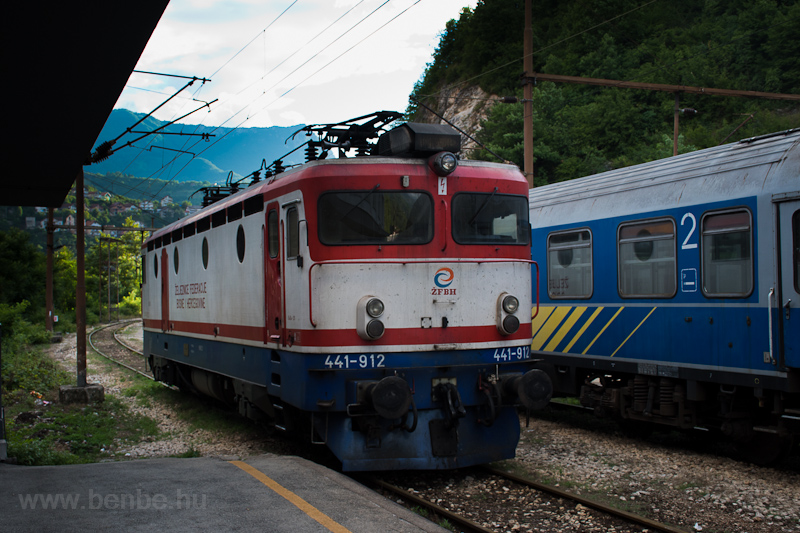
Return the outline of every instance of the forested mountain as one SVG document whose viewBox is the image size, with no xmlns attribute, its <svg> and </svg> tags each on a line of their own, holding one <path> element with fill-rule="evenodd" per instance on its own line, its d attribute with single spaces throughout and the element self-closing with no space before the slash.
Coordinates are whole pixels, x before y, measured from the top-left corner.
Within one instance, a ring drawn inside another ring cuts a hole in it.
<svg viewBox="0 0 800 533">
<path fill-rule="evenodd" d="M 102 175 L 116 173 L 144 178 L 157 178 L 167 181 L 197 181 L 223 184 L 231 170 L 236 177 L 246 176 L 259 168 L 264 158 L 268 165 L 304 141 L 305 137 L 287 141 L 292 134 L 302 127 L 238 128 L 212 127 L 197 125 L 173 124 L 163 129 L 163 134 L 156 134 L 146 137 L 129 147 L 121 148 L 126 143 L 143 135 L 130 133 L 125 135 L 114 144 L 114 149 L 120 149 L 107 159 L 87 167 L 87 171 Z M 96 145 L 117 138 L 145 115 L 123 109 L 114 109 L 97 139 Z M 166 122 L 149 117 L 133 130 L 147 132 L 163 126 Z M 302 152 L 286 159 L 288 163 L 302 163 Z"/>
<path fill-rule="evenodd" d="M 772 0 L 610 0 L 594 1 L 534 0 L 533 5 L 533 70 L 539 73 L 714 88 L 800 94 L 800 2 Z M 672 155 L 672 141 L 675 98 L 671 93 L 542 82 L 534 88 L 533 101 L 535 184 L 560 181 Z M 451 20 L 443 32 L 432 62 L 414 89 L 408 113 L 435 120 L 418 102 L 449 116 L 455 101 L 445 99 L 465 92 L 466 87 L 478 86 L 486 96 L 522 95 L 524 0 L 489 0 L 463 12 L 458 20 Z M 748 137 L 800 126 L 800 102 L 684 94 L 680 95 L 680 107 L 697 110 L 696 116 L 680 116 L 680 152 L 699 149 Z M 522 103 L 492 105 L 477 136 L 492 152 L 523 166 L 523 130 Z M 486 150 L 479 150 L 471 156 L 495 160 Z"/>
</svg>

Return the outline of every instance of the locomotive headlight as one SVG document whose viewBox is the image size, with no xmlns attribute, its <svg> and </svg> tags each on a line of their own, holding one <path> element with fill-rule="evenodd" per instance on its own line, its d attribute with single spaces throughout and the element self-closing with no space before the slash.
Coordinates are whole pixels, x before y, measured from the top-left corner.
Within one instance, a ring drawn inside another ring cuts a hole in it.
<svg viewBox="0 0 800 533">
<path fill-rule="evenodd" d="M 385 326 L 383 321 L 379 318 L 384 312 L 385 306 L 382 300 L 374 296 L 369 295 L 361 298 L 357 305 L 357 316 L 356 329 L 358 334 L 362 339 L 370 341 L 378 339 L 382 337 L 385 331 Z"/>
<path fill-rule="evenodd" d="M 519 318 L 514 315 L 519 310 L 519 300 L 514 296 L 507 293 L 502 293 L 498 299 L 497 304 L 497 327 L 499 332 L 504 335 L 510 335 L 517 332 L 520 326 Z"/>
<path fill-rule="evenodd" d="M 376 318 L 382 314 L 384 310 L 384 304 L 380 299 L 376 298 L 372 298 L 367 302 L 366 309 L 367 312 L 371 317 Z"/>
<path fill-rule="evenodd" d="M 503 300 L 502 306 L 506 313 L 512 314 L 516 313 L 519 307 L 519 300 L 515 297 L 511 295 L 507 295 Z"/>
<path fill-rule="evenodd" d="M 438 176 L 443 177 L 452 173 L 457 167 L 458 161 L 456 156 L 450 152 L 441 152 L 429 158 L 429 166 Z"/>
</svg>

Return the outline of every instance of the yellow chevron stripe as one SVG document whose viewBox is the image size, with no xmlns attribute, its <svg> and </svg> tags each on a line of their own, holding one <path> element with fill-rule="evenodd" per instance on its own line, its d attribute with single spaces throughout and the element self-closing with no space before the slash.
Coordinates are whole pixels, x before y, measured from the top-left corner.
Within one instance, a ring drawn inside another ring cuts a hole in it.
<svg viewBox="0 0 800 533">
<path fill-rule="evenodd" d="M 582 353 L 582 354 L 586 354 L 591 347 L 605 331 L 608 327 L 615 319 L 621 312 L 625 307 L 621 307 L 612 317 L 608 322 L 601 330 L 594 339 L 593 339 Z"/>
<path fill-rule="evenodd" d="M 644 318 L 620 345 L 611 355 L 612 358 L 622 347 L 633 335 L 639 328 L 649 317 L 657 308 L 655 306 Z"/>
<path fill-rule="evenodd" d="M 556 307 L 549 318 L 533 339 L 531 346 L 533 350 L 539 350 L 546 341 L 563 320 L 569 312 L 571 308 L 569 307 Z"/>
<path fill-rule="evenodd" d="M 577 307 L 569 316 L 569 317 L 564 323 L 564 324 L 545 347 L 545 351 L 554 351 L 563 339 L 578 320 L 582 314 L 586 311 L 587 307 Z"/>
<path fill-rule="evenodd" d="M 577 333 L 572 339 L 568 345 L 564 348 L 563 352 L 568 353 L 575 343 L 579 340 L 582 335 L 604 308 L 605 307 L 598 307 L 588 319 L 582 326 Z"/>
<path fill-rule="evenodd" d="M 532 334 L 535 335 L 545 322 L 550 315 L 556 308 L 554 307 L 540 307 L 537 315 L 533 318 L 532 323 Z M 535 307 L 532 311 L 532 316 L 535 309 Z"/>
</svg>

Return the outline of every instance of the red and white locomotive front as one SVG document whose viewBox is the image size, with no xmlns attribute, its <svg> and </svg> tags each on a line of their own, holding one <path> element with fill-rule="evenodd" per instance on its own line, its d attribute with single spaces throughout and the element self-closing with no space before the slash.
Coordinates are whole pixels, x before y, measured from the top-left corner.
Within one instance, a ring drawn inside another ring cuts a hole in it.
<svg viewBox="0 0 800 533">
<path fill-rule="evenodd" d="M 534 408 L 549 400 L 549 381 L 542 371 L 531 370 L 530 354 L 532 291 L 526 180 L 515 166 L 458 160 L 426 130 L 406 125 L 400 139 L 427 140 L 427 153 L 405 146 L 406 155 L 313 161 L 207 208 L 204 212 L 155 234 L 148 242 L 145 263 L 163 271 L 150 273 L 143 292 L 147 347 L 157 377 L 166 381 L 190 380 L 195 388 L 236 404 L 244 415 L 256 408 L 283 426 L 291 424 L 290 410 L 312 424 L 314 438 L 327 444 L 348 470 L 407 468 L 449 468 L 513 457 L 519 434 L 518 417 L 509 404 L 520 400 Z"/>
</svg>

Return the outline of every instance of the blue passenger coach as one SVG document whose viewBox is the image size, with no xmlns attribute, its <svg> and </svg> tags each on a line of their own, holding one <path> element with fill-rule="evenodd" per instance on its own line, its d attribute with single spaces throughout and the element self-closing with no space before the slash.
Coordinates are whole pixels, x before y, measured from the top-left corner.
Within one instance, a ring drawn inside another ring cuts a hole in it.
<svg viewBox="0 0 800 533">
<path fill-rule="evenodd" d="M 800 134 L 799 128 L 531 190 L 532 259 L 540 264 L 540 306 L 533 322 L 532 352 L 545 360 L 557 394 L 579 396 L 583 405 L 594 407 L 597 413 L 685 428 L 700 426 L 717 429 L 733 439 L 752 461 L 768 463 L 790 449 L 800 431 Z"/>
</svg>

